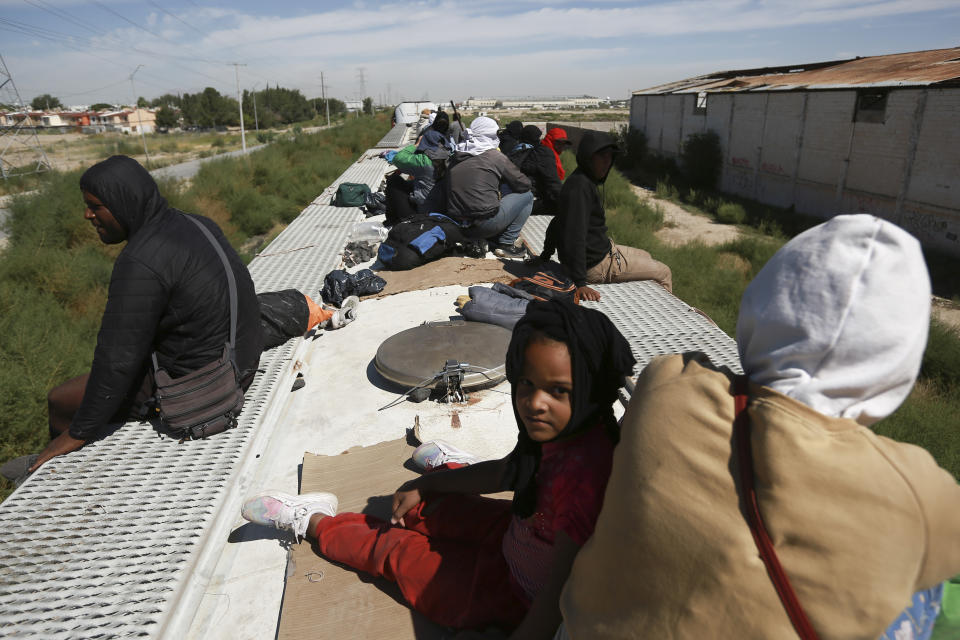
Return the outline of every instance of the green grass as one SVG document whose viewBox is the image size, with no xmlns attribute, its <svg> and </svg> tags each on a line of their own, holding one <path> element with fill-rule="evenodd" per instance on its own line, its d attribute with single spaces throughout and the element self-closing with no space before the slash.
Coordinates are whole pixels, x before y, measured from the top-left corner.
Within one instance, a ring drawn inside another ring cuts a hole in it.
<svg viewBox="0 0 960 640">
<path fill-rule="evenodd" d="M 80 171 L 48 173 L 36 194 L 14 197 L 8 226 L 10 246 L 0 254 L 0 461 L 41 450 L 47 441 L 46 394 L 55 385 L 89 370 L 114 259 L 122 247 L 102 245 L 84 217 L 79 188 Z M 263 233 L 273 236 L 355 160 L 360 153 L 374 146 L 390 126 L 388 117 L 351 119 L 341 127 L 280 142 L 244 158 L 214 160 L 203 167 L 186 190 L 173 181 L 161 181 L 160 188 L 173 207 L 207 215 L 219 223 L 235 248 L 247 243 L 251 235 Z M 12 491 L 10 484 L 0 478 L 0 500 Z"/>
<path fill-rule="evenodd" d="M 736 208 L 735 218 L 743 217 L 747 232 L 736 240 L 714 247 L 696 243 L 673 248 L 662 243 L 653 234 L 662 224 L 662 214 L 653 206 L 642 204 L 629 190 L 629 182 L 615 168 L 608 178 L 605 189 L 608 230 L 616 242 L 642 248 L 671 267 L 675 294 L 687 303 L 705 312 L 730 336 L 734 336 L 741 297 L 746 287 L 764 265 L 789 238 L 822 221 L 784 210 L 722 194 L 692 193 L 693 197 L 680 197 L 682 191 L 666 180 L 656 184 L 658 196 L 680 202 L 685 208 L 715 216 L 721 207 Z M 916 444 L 928 450 L 941 466 L 960 479 L 960 431 L 956 427 L 960 406 L 960 334 L 933 319 L 918 383 L 910 396 L 894 414 L 874 426 L 875 432 L 901 441 Z M 927 258 L 936 291 L 938 278 L 957 287 L 958 260 L 928 252 Z M 564 153 L 563 160 L 568 173 L 576 167 L 572 154 Z"/>
</svg>

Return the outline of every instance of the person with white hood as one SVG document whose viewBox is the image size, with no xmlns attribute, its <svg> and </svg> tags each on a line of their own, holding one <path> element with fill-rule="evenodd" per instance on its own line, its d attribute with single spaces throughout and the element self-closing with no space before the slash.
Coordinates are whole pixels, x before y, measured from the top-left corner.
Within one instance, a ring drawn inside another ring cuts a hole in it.
<svg viewBox="0 0 960 640">
<path fill-rule="evenodd" d="M 478 116 L 465 132 L 465 141 L 459 144 L 449 163 L 446 182 L 447 215 L 464 227 L 464 235 L 470 238 L 489 240 L 496 255 L 511 258 L 523 257 L 526 252 L 514 246 L 521 230 L 532 210 L 534 200 L 530 180 L 499 150 L 498 125 L 492 118 Z M 510 192 L 501 195 L 501 190 Z"/>
<path fill-rule="evenodd" d="M 960 486 L 924 449 L 876 435 L 869 427 L 894 411 L 909 395 L 918 374 L 930 324 L 930 282 L 918 241 L 899 227 L 870 215 L 838 216 L 793 238 L 762 269 L 743 295 L 736 338 L 745 377 L 715 366 L 699 353 L 654 358 L 641 375 L 624 420 L 604 503 L 594 534 L 578 554 L 560 603 L 570 638 L 832 638 L 876 640 L 920 590 L 933 588 L 960 571 Z"/>
</svg>

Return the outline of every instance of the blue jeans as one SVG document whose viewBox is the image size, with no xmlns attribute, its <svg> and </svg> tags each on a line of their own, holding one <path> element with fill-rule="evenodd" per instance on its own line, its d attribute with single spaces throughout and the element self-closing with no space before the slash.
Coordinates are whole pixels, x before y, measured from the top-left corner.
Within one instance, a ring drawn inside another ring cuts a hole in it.
<svg viewBox="0 0 960 640">
<path fill-rule="evenodd" d="M 521 230 L 532 211 L 534 198 L 532 191 L 523 193 L 512 193 L 502 197 L 498 211 L 494 216 L 474 223 L 463 230 L 467 238 L 493 240 L 499 244 L 506 245 L 512 245 L 518 238 Z"/>
</svg>

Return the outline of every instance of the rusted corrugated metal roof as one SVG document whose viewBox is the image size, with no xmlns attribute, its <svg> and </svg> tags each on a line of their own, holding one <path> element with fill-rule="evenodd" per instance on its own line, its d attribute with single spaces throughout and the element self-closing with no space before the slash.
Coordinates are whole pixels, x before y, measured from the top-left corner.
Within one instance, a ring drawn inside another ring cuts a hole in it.
<svg viewBox="0 0 960 640">
<path fill-rule="evenodd" d="M 946 85 L 960 86 L 960 47 L 952 48 L 787 66 L 717 72 L 633 92 L 633 95 L 739 91 L 770 91 L 872 87 L 892 87 Z"/>
</svg>

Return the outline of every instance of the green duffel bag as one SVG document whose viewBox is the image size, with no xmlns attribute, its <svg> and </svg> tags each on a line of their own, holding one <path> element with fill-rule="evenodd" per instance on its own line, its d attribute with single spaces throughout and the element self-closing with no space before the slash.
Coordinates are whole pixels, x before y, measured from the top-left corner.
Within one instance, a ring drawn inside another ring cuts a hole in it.
<svg viewBox="0 0 960 640">
<path fill-rule="evenodd" d="M 371 192 L 370 188 L 367 184 L 359 183 L 350 183 L 346 182 L 339 185 L 331 204 L 340 207 L 361 207 L 365 202 L 366 196 Z"/>
</svg>

